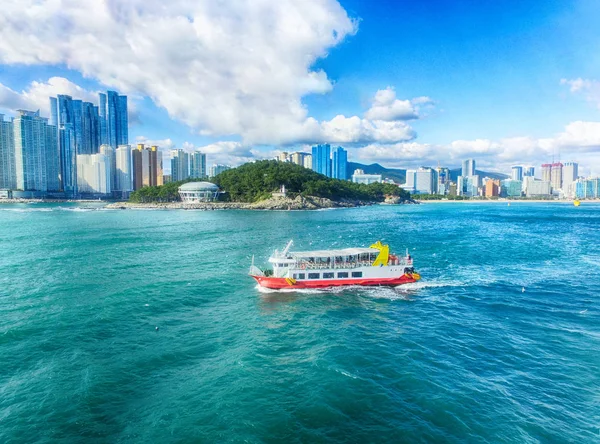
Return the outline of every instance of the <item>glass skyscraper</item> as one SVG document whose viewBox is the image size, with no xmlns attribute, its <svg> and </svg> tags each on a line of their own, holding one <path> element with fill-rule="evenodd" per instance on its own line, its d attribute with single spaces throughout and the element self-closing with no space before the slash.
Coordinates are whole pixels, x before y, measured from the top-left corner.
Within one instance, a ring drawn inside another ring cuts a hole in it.
<svg viewBox="0 0 600 444">
<path fill-rule="evenodd" d="M 16 189 L 15 157 L 13 122 L 4 120 L 4 115 L 0 114 L 0 189 Z"/>
<path fill-rule="evenodd" d="M 331 170 L 332 170 L 331 158 L 330 153 L 331 149 L 329 144 L 320 144 L 312 147 L 312 167 L 313 171 L 317 172 L 324 175 L 328 177 L 332 176 Z"/>
<path fill-rule="evenodd" d="M 473 176 L 477 173 L 475 173 L 476 167 L 476 163 L 474 159 L 468 159 L 463 161 L 462 168 L 462 174 L 460 174 L 464 177 Z"/>
<path fill-rule="evenodd" d="M 347 171 L 347 151 L 339 146 L 333 149 L 332 177 L 338 179 L 343 180 L 347 180 L 348 176 Z"/>
<path fill-rule="evenodd" d="M 100 141 L 100 145 L 108 144 L 107 119 L 107 96 L 103 93 L 99 93 L 99 115 Z"/>
<path fill-rule="evenodd" d="M 190 177 L 189 164 L 189 155 L 183 149 L 171 150 L 171 176 L 173 182 L 187 179 Z"/>
<path fill-rule="evenodd" d="M 196 151 L 190 155 L 190 178 L 203 178 L 207 176 L 206 171 L 206 155 L 200 151 Z"/>
<path fill-rule="evenodd" d="M 124 145 L 128 144 L 128 127 L 127 104 L 127 96 L 119 96 L 117 92 L 113 91 L 107 91 L 107 126 L 107 132 L 108 144 L 115 149 L 120 145 Z"/>
</svg>

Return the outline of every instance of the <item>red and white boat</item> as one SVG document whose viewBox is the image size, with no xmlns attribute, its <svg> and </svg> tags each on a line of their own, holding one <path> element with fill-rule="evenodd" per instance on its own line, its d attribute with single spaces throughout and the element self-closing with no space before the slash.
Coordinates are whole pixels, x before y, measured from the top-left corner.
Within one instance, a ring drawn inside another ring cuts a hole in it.
<svg viewBox="0 0 600 444">
<path fill-rule="evenodd" d="M 363 286 L 395 286 L 418 281 L 421 276 L 413 269 L 413 260 L 408 253 L 403 257 L 389 253 L 389 246 L 381 244 L 379 241 L 368 248 L 351 248 L 336 250 L 328 250 L 295 252 L 289 251 L 294 242 L 290 241 L 282 252 L 275 251 L 269 260 L 273 270 L 262 270 L 255 266 L 253 258 L 249 273 L 261 287 L 273 289 L 292 289 L 321 288 L 356 285 Z"/>
</svg>

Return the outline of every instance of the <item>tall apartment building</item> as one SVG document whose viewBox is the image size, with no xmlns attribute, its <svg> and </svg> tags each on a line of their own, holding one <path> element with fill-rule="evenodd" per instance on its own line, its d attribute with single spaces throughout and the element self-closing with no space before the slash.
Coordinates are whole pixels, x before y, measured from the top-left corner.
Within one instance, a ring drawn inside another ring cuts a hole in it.
<svg viewBox="0 0 600 444">
<path fill-rule="evenodd" d="M 189 154 L 181 149 L 176 150 L 171 150 L 171 173 L 172 181 L 174 182 L 188 179 L 190 177 L 189 162 Z"/>
<path fill-rule="evenodd" d="M 128 145 L 120 145 L 115 152 L 115 166 L 116 174 L 114 175 L 115 179 L 115 186 L 114 191 L 121 194 L 121 197 L 126 198 L 128 193 L 133 190 L 133 185 L 132 178 L 133 180 L 132 172 L 131 147 Z"/>
<path fill-rule="evenodd" d="M 227 165 L 218 164 L 214 164 L 210 169 L 209 173 L 209 177 L 214 177 L 221 173 L 230 169 L 231 169 L 231 166 Z"/>
<path fill-rule="evenodd" d="M 513 166 L 511 170 L 511 176 L 512 180 L 515 180 L 522 181 L 523 177 L 523 167 L 521 166 Z"/>
<path fill-rule="evenodd" d="M 159 166 L 161 170 L 160 182 L 162 182 L 162 156 L 158 147 L 157 146 L 147 147 L 143 144 L 138 144 L 136 148 L 132 150 L 133 189 L 136 190 L 146 186 L 157 186 L 159 181 Z"/>
<path fill-rule="evenodd" d="M 190 177 L 195 178 L 204 178 L 207 176 L 206 163 L 206 154 L 205 154 L 198 150 L 197 150 L 190 154 Z"/>
<path fill-rule="evenodd" d="M 6 121 L 4 119 L 4 115 L 0 114 L 0 189 L 16 189 L 15 155 L 14 136 L 13 124 L 12 120 Z"/>
<path fill-rule="evenodd" d="M 550 181 L 553 189 L 562 189 L 563 171 L 563 164 L 559 162 L 551 164 L 551 177 Z"/>
<path fill-rule="evenodd" d="M 332 165 L 331 160 L 331 149 L 329 144 L 321 144 L 323 145 L 312 146 L 312 167 L 313 171 L 317 172 L 331 178 Z"/>
<path fill-rule="evenodd" d="M 343 147 L 338 146 L 333 149 L 332 169 L 332 173 L 331 177 L 342 180 L 347 180 L 348 176 L 347 168 L 347 152 Z"/>
<path fill-rule="evenodd" d="M 487 179 L 485 183 L 485 197 L 495 197 L 499 196 L 500 192 L 500 187 L 501 185 L 499 180 L 489 179 Z"/>
<path fill-rule="evenodd" d="M 15 174 L 16 188 L 22 190 L 47 191 L 58 191 L 60 187 L 59 180 L 59 155 L 56 132 L 56 127 L 48 124 L 48 119 L 40 117 L 38 112 L 18 110 L 19 115 L 13 121 L 15 168 Z"/>
<path fill-rule="evenodd" d="M 544 181 L 551 182 L 551 180 L 552 164 L 543 164 L 541 165 L 542 171 L 542 180 Z"/>
<path fill-rule="evenodd" d="M 578 176 L 578 163 L 574 162 L 565 162 L 563 166 L 562 176 L 562 188 L 565 193 L 573 198 L 575 192 L 574 188 L 570 193 L 571 188 L 571 184 L 577 180 Z"/>
<path fill-rule="evenodd" d="M 473 176 L 475 175 L 476 167 L 476 161 L 473 159 L 468 159 L 463 161 L 462 166 L 462 174 L 460 174 L 464 177 Z"/>
<path fill-rule="evenodd" d="M 116 190 L 116 157 L 115 150 L 110 145 L 104 144 L 100 146 L 99 153 L 104 154 L 106 157 L 110 165 L 111 174 L 110 181 L 110 186 L 111 190 Z"/>
<path fill-rule="evenodd" d="M 111 183 L 112 173 L 110 160 L 105 154 L 100 153 L 96 154 L 83 154 L 77 155 L 77 178 L 78 192 L 81 194 L 109 194 L 112 192 Z"/>
<path fill-rule="evenodd" d="M 106 98 L 106 112 L 102 111 L 103 114 L 106 114 L 106 122 L 107 144 L 111 146 L 115 149 L 120 145 L 125 145 L 129 143 L 128 138 L 128 115 L 127 96 L 121 95 L 114 91 L 107 91 Z M 102 107 L 103 98 L 101 94 L 100 102 Z"/>
<path fill-rule="evenodd" d="M 535 175 L 535 168 L 531 166 L 529 167 L 525 167 L 523 174 L 524 177 L 534 177 Z"/>
</svg>

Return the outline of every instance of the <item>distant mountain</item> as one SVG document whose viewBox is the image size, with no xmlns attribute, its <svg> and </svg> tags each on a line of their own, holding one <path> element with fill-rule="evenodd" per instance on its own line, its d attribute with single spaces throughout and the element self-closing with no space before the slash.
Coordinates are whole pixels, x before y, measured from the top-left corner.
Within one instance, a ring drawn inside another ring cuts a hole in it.
<svg viewBox="0 0 600 444">
<path fill-rule="evenodd" d="M 480 176 L 481 179 L 488 177 L 492 179 L 501 180 L 507 179 L 511 176 L 501 173 L 487 172 L 480 170 L 476 170 L 476 174 Z M 460 176 L 462 172 L 462 168 L 450 169 L 450 179 L 455 182 L 456 182 L 458 176 Z"/>
<path fill-rule="evenodd" d="M 381 165 L 377 163 L 367 165 L 359 163 L 352 162 L 348 162 L 348 178 L 350 179 L 355 169 L 361 169 L 367 174 L 381 174 L 384 179 L 386 178 L 391 179 L 397 183 L 405 183 L 406 174 L 406 170 L 402 169 L 398 169 L 386 168 Z"/>
</svg>

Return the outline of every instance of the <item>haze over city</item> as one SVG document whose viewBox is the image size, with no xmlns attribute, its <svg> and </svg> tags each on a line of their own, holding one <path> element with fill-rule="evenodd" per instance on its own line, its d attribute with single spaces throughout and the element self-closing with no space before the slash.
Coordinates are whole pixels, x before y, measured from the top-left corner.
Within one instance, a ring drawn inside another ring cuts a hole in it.
<svg viewBox="0 0 600 444">
<path fill-rule="evenodd" d="M 32 0 L 5 4 L 0 11 L 0 113 L 13 117 L 18 109 L 37 110 L 49 117 L 48 97 L 65 94 L 96 103 L 99 92 L 114 89 L 129 97 L 129 143 L 158 144 L 166 156 L 171 148 L 202 149 L 214 162 L 235 165 L 255 159 L 272 158 L 282 151 L 308 150 L 312 144 L 327 143 L 344 146 L 354 161 L 404 168 L 441 164 L 457 168 L 465 158 L 476 157 L 480 168 L 490 171 L 509 172 L 512 164 L 535 165 L 559 160 L 579 162 L 581 175 L 600 174 L 600 90 L 597 21 L 600 5 L 592 0 L 561 2 L 508 1 L 504 2 L 363 2 L 353 1 L 271 2 L 237 1 L 218 6 L 211 2 L 176 1 L 166 7 L 159 1 L 99 2 L 38 2 Z"/>
</svg>

